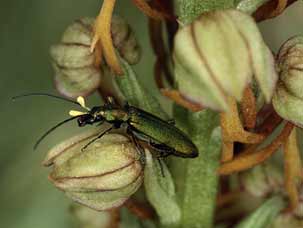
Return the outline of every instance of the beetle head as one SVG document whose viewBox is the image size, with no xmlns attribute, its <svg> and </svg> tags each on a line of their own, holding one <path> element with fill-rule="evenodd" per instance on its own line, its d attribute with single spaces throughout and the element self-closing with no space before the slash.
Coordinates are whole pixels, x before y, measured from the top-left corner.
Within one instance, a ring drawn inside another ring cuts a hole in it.
<svg viewBox="0 0 303 228">
<path fill-rule="evenodd" d="M 85 106 L 85 102 L 83 97 L 79 97 L 78 96 L 77 101 L 81 106 L 83 108 L 87 110 L 86 112 L 79 111 L 73 110 L 70 111 L 69 114 L 74 117 L 79 117 L 77 118 L 78 126 L 81 127 L 82 127 L 88 124 L 91 125 L 97 122 L 105 121 L 104 120 L 104 118 L 101 114 L 100 116 L 101 112 L 102 106 L 98 106 L 94 107 L 91 109 Z"/>
<path fill-rule="evenodd" d="M 80 127 L 82 127 L 88 124 L 90 124 L 90 125 L 94 123 L 95 122 L 94 120 L 94 116 L 93 116 L 90 114 L 84 114 L 80 116 L 79 116 L 77 120 L 79 128 Z"/>
</svg>

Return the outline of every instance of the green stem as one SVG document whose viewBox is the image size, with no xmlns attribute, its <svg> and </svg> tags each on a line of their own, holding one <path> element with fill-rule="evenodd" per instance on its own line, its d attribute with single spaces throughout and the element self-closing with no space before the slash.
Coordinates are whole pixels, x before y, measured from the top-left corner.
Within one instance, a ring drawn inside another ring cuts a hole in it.
<svg viewBox="0 0 303 228">
<path fill-rule="evenodd" d="M 175 179 L 177 196 L 182 211 L 181 228 L 190 227 L 194 228 L 197 227 L 205 228 L 212 227 L 213 223 L 213 217 L 217 192 L 218 178 L 216 171 L 219 165 L 220 151 L 220 133 L 217 128 L 214 132 L 215 127 L 218 126 L 218 117 L 217 113 L 207 110 L 196 113 L 187 113 L 179 107 L 174 114 L 179 127 L 188 132 L 194 142 L 199 150 L 199 157 L 194 159 L 182 159 L 172 158 L 171 169 Z"/>
</svg>

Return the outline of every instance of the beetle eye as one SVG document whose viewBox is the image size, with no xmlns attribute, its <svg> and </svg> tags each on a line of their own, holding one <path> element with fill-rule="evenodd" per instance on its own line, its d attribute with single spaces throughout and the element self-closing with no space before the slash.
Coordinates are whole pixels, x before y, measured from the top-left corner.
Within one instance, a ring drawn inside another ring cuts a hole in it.
<svg viewBox="0 0 303 228">
<path fill-rule="evenodd" d="M 78 126 L 81 127 L 85 125 L 86 123 L 82 120 L 84 119 L 80 118 L 76 121 L 78 122 Z"/>
<path fill-rule="evenodd" d="M 79 128 L 80 127 L 82 127 L 86 125 L 87 124 L 88 124 L 92 123 L 93 119 L 91 116 L 92 115 L 86 114 L 88 115 L 84 115 L 80 116 L 77 120 Z"/>
<path fill-rule="evenodd" d="M 95 121 L 100 121 L 104 118 L 102 116 L 96 116 Z"/>
</svg>

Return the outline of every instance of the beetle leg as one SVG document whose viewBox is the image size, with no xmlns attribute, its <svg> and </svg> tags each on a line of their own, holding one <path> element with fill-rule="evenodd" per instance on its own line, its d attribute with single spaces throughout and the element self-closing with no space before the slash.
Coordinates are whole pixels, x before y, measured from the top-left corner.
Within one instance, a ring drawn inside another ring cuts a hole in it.
<svg viewBox="0 0 303 228">
<path fill-rule="evenodd" d="M 140 157 L 141 158 L 139 158 L 142 165 L 145 165 L 145 153 L 143 148 L 138 141 L 132 130 L 128 127 L 126 131 L 127 131 L 127 135 L 128 133 L 131 137 L 139 153 Z"/>
<path fill-rule="evenodd" d="M 175 125 L 175 120 L 174 119 L 170 119 L 166 121 L 168 122 L 168 123 L 172 125 Z"/>
<path fill-rule="evenodd" d="M 97 127 L 103 124 L 104 122 L 104 120 L 101 121 L 95 125 Z"/>
<path fill-rule="evenodd" d="M 102 137 L 103 136 L 113 129 L 113 127 L 110 127 L 110 128 L 106 130 L 96 137 L 90 141 L 83 147 L 82 147 L 81 151 L 83 151 L 91 144 Z"/>
<path fill-rule="evenodd" d="M 164 158 L 162 157 L 166 157 L 172 154 L 175 151 L 170 147 L 169 147 L 166 145 L 162 143 L 158 143 L 151 141 L 150 140 L 149 144 L 151 147 L 159 153 L 159 157 Z"/>
</svg>

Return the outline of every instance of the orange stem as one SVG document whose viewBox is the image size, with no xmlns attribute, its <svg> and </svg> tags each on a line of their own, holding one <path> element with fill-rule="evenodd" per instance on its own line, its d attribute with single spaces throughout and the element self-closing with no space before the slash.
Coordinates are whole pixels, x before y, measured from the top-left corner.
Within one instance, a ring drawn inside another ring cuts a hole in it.
<svg viewBox="0 0 303 228">
<path fill-rule="evenodd" d="M 254 19 L 255 17 L 256 22 L 258 22 L 271 18 L 270 16 L 271 12 L 275 11 L 276 8 L 277 10 L 277 5 L 280 3 L 277 3 L 277 0 L 270 0 L 258 8 L 258 9 L 253 15 Z M 290 6 L 292 4 L 298 0 L 288 0 L 287 3 L 286 7 Z"/>
<path fill-rule="evenodd" d="M 157 11 L 159 10 L 154 9 L 144 0 L 132 0 L 135 5 L 146 15 L 156 20 L 172 19 L 174 20 L 175 18 L 163 12 Z"/>
<path fill-rule="evenodd" d="M 227 99 L 229 110 L 229 112 L 221 113 L 220 118 L 222 133 L 222 139 L 223 143 L 222 148 L 222 153 L 221 162 L 227 162 L 232 160 L 234 156 L 234 141 L 239 142 L 253 144 L 260 143 L 264 139 L 264 135 L 252 133 L 252 132 L 245 131 L 242 125 L 238 112 L 237 103 L 235 99 L 231 97 Z"/>
<path fill-rule="evenodd" d="M 288 0 L 278 0 L 278 2 L 276 8 L 270 13 L 269 17 L 275 17 L 279 15 L 284 11 L 287 6 Z"/>
<path fill-rule="evenodd" d="M 94 64 L 96 68 L 99 68 L 101 66 L 102 62 L 102 46 L 100 45 L 96 45 L 95 50 L 94 48 L 95 62 Z"/>
<path fill-rule="evenodd" d="M 201 111 L 203 108 L 200 104 L 194 103 L 186 99 L 179 91 L 171 89 L 161 89 L 160 91 L 162 94 L 163 95 L 171 99 L 181 106 L 182 106 L 194 112 Z"/>
<path fill-rule="evenodd" d="M 162 76 L 164 75 L 166 79 L 169 83 L 171 86 L 173 83 L 173 78 L 171 74 L 167 62 L 168 64 L 168 54 L 167 54 L 162 31 L 162 22 L 160 21 L 156 21 L 152 19 L 149 19 L 149 31 L 150 41 L 154 52 L 156 56 L 156 60 L 154 66 L 154 75 L 156 83 L 159 89 L 164 87 L 163 80 Z"/>
<path fill-rule="evenodd" d="M 241 103 L 241 110 L 243 117 L 244 122 L 244 126 L 250 129 L 252 129 L 255 127 L 256 123 L 257 110 L 256 109 L 256 100 L 252 90 L 250 87 L 247 87 L 244 92 L 243 97 Z"/>
<path fill-rule="evenodd" d="M 119 228 L 120 220 L 120 208 L 116 208 L 114 209 L 113 209 L 109 211 L 110 213 L 110 222 L 108 226 L 106 227 L 111 228 Z"/>
<path fill-rule="evenodd" d="M 234 148 L 233 145 L 235 141 L 245 143 L 254 144 L 259 143 L 265 138 L 264 135 L 252 133 L 244 130 L 238 113 L 237 104 L 235 99 L 230 96 L 227 100 L 229 108 L 229 112 L 221 113 L 220 116 L 220 121 L 222 132 L 222 141 L 223 141 L 221 162 L 225 162 L 229 161 L 233 159 Z"/>
<path fill-rule="evenodd" d="M 143 220 L 150 219 L 150 220 L 154 218 L 155 217 L 155 213 L 153 209 L 147 205 L 145 204 L 132 199 L 129 199 L 124 205 L 129 211 L 138 217 L 138 218 Z"/>
<path fill-rule="evenodd" d="M 238 142 L 247 143 L 252 144 L 259 143 L 265 138 L 264 135 L 250 132 L 244 130 L 239 116 L 236 100 L 234 98 L 230 97 L 227 100 L 229 108 L 229 112 L 221 113 L 220 118 L 221 116 L 221 125 L 222 129 L 223 139 L 224 140 L 231 142 L 237 141 Z"/>
<path fill-rule="evenodd" d="M 284 127 L 282 131 L 278 137 L 269 145 L 264 148 L 252 153 L 244 153 L 242 156 L 241 154 L 233 160 L 229 162 L 223 163 L 221 167 L 217 170 L 220 175 L 229 175 L 229 174 L 245 170 L 257 165 L 263 162 L 273 154 L 281 145 L 285 143 L 292 130 L 294 126 L 294 125 L 288 122 Z"/>
<path fill-rule="evenodd" d="M 111 35 L 111 22 L 113 11 L 115 4 L 116 0 L 104 0 L 104 1 L 99 14 L 97 18 L 96 17 L 95 28 L 95 33 L 92 42 L 91 47 L 91 51 L 95 51 L 94 50 L 98 42 L 100 41 L 105 59 L 110 68 L 118 75 L 122 75 L 123 71 L 121 67 L 118 59 L 116 54 Z"/>
<path fill-rule="evenodd" d="M 257 127 L 256 131 L 259 132 L 263 133 L 264 135 L 268 135 L 272 133 L 273 131 L 283 120 L 274 110 L 263 122 L 260 126 Z"/>
<path fill-rule="evenodd" d="M 222 149 L 221 158 L 221 162 L 227 162 L 232 160 L 234 155 L 234 142 L 230 142 L 224 139 L 224 135 L 221 137 L 223 138 L 222 143 Z"/>
</svg>

